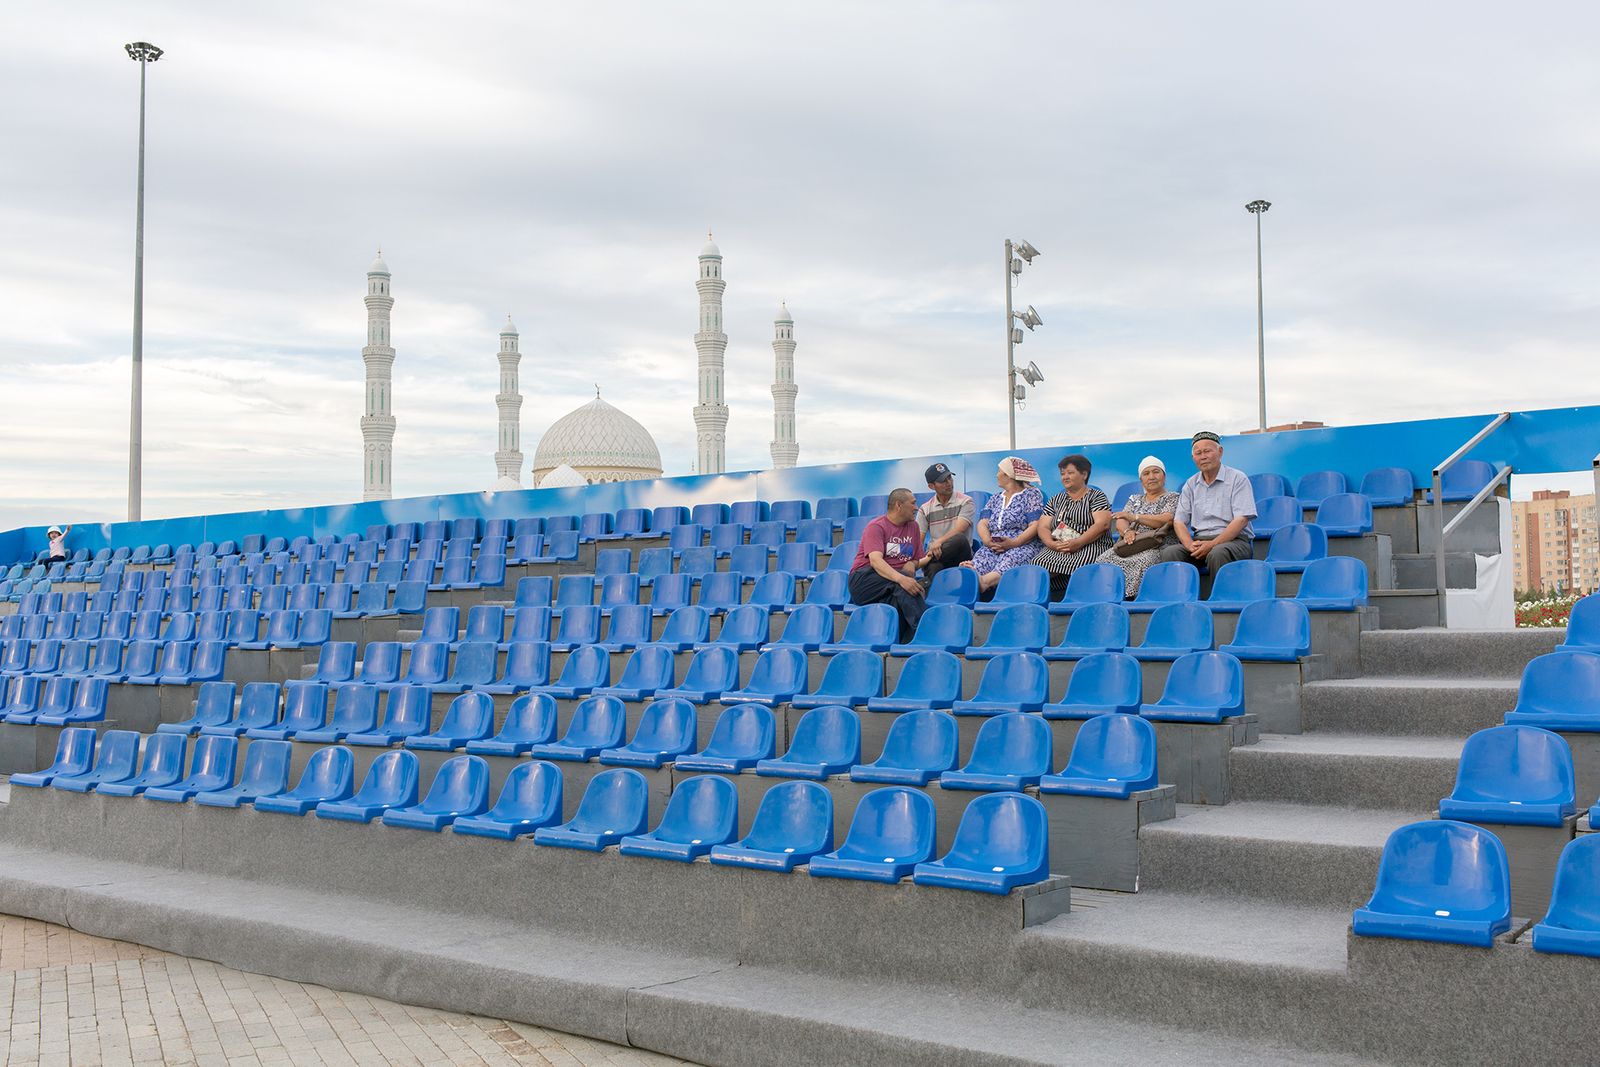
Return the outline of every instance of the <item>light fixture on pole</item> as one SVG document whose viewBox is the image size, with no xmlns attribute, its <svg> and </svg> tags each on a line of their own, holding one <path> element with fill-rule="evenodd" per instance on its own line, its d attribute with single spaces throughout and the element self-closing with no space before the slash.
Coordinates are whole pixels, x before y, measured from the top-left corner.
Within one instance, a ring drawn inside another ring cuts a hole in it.
<svg viewBox="0 0 1600 1067">
<path fill-rule="evenodd" d="M 1044 323 L 1041 317 L 1031 305 L 1023 312 L 1013 312 L 1012 291 L 1015 277 L 1041 253 L 1028 242 L 1008 239 L 1004 243 L 1006 282 L 1005 295 L 1009 448 L 1014 450 L 1016 446 L 1016 404 L 1026 396 L 1026 387 L 1017 383 L 1019 372 L 1015 362 L 1014 348 L 1023 341 L 1025 331 L 1014 324 L 1019 322 L 1030 332 Z M 1029 385 L 1042 381 L 1044 376 L 1031 361 L 1026 371 L 1020 372 Z"/>
<path fill-rule="evenodd" d="M 143 246 L 144 212 L 145 130 L 146 69 L 149 63 L 160 60 L 163 50 L 147 42 L 134 42 L 125 45 L 126 54 L 140 65 L 139 127 L 136 206 L 136 236 L 134 289 L 128 502 L 128 521 L 140 521 L 142 514 L 142 352 Z"/>
<path fill-rule="evenodd" d="M 1264 331 L 1262 268 L 1261 217 L 1271 206 L 1270 202 L 1259 199 L 1245 205 L 1245 209 L 1256 217 L 1257 243 L 1258 321 L 1258 406 L 1259 430 L 1265 433 L 1267 426 L 1265 388 Z"/>
</svg>

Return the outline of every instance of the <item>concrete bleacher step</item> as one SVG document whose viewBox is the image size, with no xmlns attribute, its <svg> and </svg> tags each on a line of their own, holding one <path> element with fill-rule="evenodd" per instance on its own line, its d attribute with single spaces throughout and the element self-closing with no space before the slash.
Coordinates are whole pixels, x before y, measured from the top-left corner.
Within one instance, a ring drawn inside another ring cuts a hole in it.
<svg viewBox="0 0 1600 1067">
<path fill-rule="evenodd" d="M 1141 889 L 1170 890 L 1319 906 L 1355 907 L 1370 897 L 1383 844 L 1394 827 L 1429 816 L 1429 812 L 1326 807 L 1256 800 L 1219 806 L 1180 805 L 1176 819 L 1147 826 L 1141 832 Z"/>
<path fill-rule="evenodd" d="M 1474 631 L 1434 629 L 1364 631 L 1361 636 L 1361 666 L 1366 675 L 1423 675 L 1452 678 L 1520 678 L 1524 665 L 1534 657 L 1553 651 L 1565 638 L 1565 628 Z"/>
<path fill-rule="evenodd" d="M 1467 736 L 1476 731 L 1500 724 L 1505 713 L 1516 704 L 1518 685 L 1514 678 L 1455 678 L 1392 675 L 1310 682 L 1300 690 L 1302 720 L 1305 731 L 1378 734 L 1388 736 Z"/>
<path fill-rule="evenodd" d="M 1430 811 L 1453 789 L 1463 737 L 1396 737 L 1319 732 L 1296 735 L 1263 734 L 1257 744 L 1232 748 L 1228 758 L 1233 801 L 1256 800 L 1356 808 Z"/>
<path fill-rule="evenodd" d="M 1408 589 L 1435 589 L 1437 584 L 1436 557 L 1417 553 L 1396 553 L 1392 558 L 1395 588 Z M 1477 570 L 1475 553 L 1450 551 L 1446 553 L 1446 588 L 1459 589 L 1476 589 Z"/>
</svg>

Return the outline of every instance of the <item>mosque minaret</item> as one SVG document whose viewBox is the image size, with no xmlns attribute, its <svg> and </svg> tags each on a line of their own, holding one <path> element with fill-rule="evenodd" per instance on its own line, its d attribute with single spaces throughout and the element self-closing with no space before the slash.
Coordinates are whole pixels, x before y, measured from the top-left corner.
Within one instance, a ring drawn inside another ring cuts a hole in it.
<svg viewBox="0 0 1600 1067">
<path fill-rule="evenodd" d="M 508 315 L 506 323 L 500 332 L 498 358 L 500 370 L 500 389 L 495 399 L 498 410 L 498 445 L 495 457 L 497 480 L 494 486 L 495 491 L 521 489 L 520 471 L 524 456 L 520 448 L 520 412 L 523 400 L 519 386 L 519 369 L 520 359 L 518 331 Z"/>
<path fill-rule="evenodd" d="M 386 500 L 392 497 L 392 470 L 393 442 L 396 425 L 391 406 L 392 369 L 396 353 L 391 344 L 391 312 L 394 302 L 390 288 L 391 276 L 380 249 L 367 274 L 368 288 L 364 299 L 368 314 L 367 343 L 362 352 L 366 375 L 365 408 L 361 423 L 363 442 L 363 500 Z"/>
<path fill-rule="evenodd" d="M 794 355 L 796 347 L 793 330 L 794 324 L 785 304 L 781 305 L 774 322 L 775 335 L 772 344 L 775 357 L 774 381 L 771 389 L 774 400 L 774 437 L 771 443 L 771 453 L 775 469 L 790 468 L 796 465 L 799 451 L 795 423 L 795 404 L 798 388 L 794 378 Z"/>
<path fill-rule="evenodd" d="M 723 473 L 726 468 L 726 430 L 729 414 L 724 395 L 724 364 L 728 338 L 723 331 L 723 293 L 726 286 L 722 276 L 722 254 L 708 232 L 708 240 L 699 256 L 699 274 L 696 285 L 700 300 L 699 327 L 694 338 L 698 356 L 698 402 L 694 410 L 697 439 L 697 474 Z"/>
</svg>

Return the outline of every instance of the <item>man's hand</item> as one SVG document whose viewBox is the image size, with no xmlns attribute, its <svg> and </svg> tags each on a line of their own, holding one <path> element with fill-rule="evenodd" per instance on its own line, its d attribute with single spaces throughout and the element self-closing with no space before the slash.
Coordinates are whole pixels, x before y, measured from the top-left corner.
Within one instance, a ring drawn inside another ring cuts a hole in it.
<svg viewBox="0 0 1600 1067">
<path fill-rule="evenodd" d="M 942 544 L 937 541 L 928 547 L 926 555 L 926 559 L 935 560 L 941 558 Z"/>
<path fill-rule="evenodd" d="M 1195 541 L 1189 546 L 1189 550 L 1191 557 L 1197 560 L 1203 560 L 1208 554 L 1214 546 L 1214 542 L 1207 540 L 1202 541 Z"/>
<path fill-rule="evenodd" d="M 908 593 L 915 596 L 921 596 L 926 594 L 921 585 L 914 579 L 907 576 L 901 576 L 899 583 L 902 588 Z"/>
</svg>

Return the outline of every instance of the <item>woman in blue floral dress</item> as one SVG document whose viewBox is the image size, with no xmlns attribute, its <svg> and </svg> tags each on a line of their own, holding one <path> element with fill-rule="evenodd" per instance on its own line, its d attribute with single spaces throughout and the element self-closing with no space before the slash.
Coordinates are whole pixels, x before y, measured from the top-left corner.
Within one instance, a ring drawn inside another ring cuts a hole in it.
<svg viewBox="0 0 1600 1067">
<path fill-rule="evenodd" d="M 1039 488 L 1040 476 L 1033 466 L 1019 457 L 1012 456 L 1000 461 L 996 480 L 1000 491 L 989 497 L 977 524 L 977 532 L 981 545 L 975 552 L 972 560 L 961 565 L 975 569 L 979 576 L 980 591 L 991 591 L 1006 570 L 1031 562 L 1041 547 L 1036 536 L 1036 523 L 1045 505 Z"/>
</svg>

